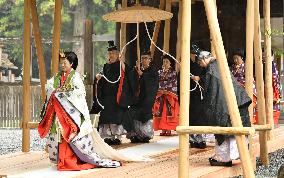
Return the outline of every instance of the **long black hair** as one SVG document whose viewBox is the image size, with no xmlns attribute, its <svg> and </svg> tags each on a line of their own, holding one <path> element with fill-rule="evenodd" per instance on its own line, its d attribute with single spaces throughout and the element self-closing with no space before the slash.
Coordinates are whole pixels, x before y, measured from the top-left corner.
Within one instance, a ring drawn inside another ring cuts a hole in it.
<svg viewBox="0 0 284 178">
<path fill-rule="evenodd" d="M 236 50 L 235 48 L 232 54 L 232 56 L 237 55 L 241 57 L 244 62 L 245 62 L 245 56 L 246 58 L 245 54 L 246 55 L 245 51 L 241 48 L 237 48 Z"/>
<path fill-rule="evenodd" d="M 71 52 L 65 52 L 62 54 L 61 52 L 59 55 L 59 61 L 61 58 L 65 58 L 70 62 L 68 63 L 72 64 L 72 67 L 75 71 L 78 65 L 78 60 L 77 56 L 74 52 L 70 51 Z"/>
<path fill-rule="evenodd" d="M 175 64 L 176 66 L 175 61 L 172 57 L 171 57 L 168 55 L 166 54 L 162 56 L 161 59 L 163 62 L 163 59 L 168 59 L 169 60 L 171 64 L 170 65 L 172 68 L 172 70 L 175 70 Z"/>
</svg>

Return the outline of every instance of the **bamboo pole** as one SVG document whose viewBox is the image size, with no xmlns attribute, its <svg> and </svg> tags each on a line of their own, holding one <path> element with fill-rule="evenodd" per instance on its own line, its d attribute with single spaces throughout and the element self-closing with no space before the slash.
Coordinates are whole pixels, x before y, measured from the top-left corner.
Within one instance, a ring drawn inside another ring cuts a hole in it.
<svg viewBox="0 0 284 178">
<path fill-rule="evenodd" d="M 260 125 L 265 125 L 266 123 L 266 117 L 265 106 L 264 93 L 263 72 L 262 56 L 261 43 L 260 21 L 259 6 L 259 0 L 255 0 L 254 9 L 254 53 L 255 65 L 256 79 L 257 97 L 258 121 Z M 260 132 L 259 134 L 260 150 L 260 158 L 263 164 L 267 165 L 269 163 L 268 154 L 267 136 L 267 132 Z"/>
<path fill-rule="evenodd" d="M 24 0 L 24 51 L 23 72 L 23 119 L 22 124 L 23 122 L 22 137 L 22 152 L 29 152 L 30 150 L 30 130 L 27 126 L 28 121 L 29 123 L 30 115 L 30 54 L 31 56 L 30 45 L 31 42 L 30 37 L 30 30 L 31 32 L 30 25 L 30 0 Z"/>
<path fill-rule="evenodd" d="M 61 23 L 61 16 L 62 0 L 55 0 L 54 18 L 53 38 L 52 49 L 52 65 L 51 72 L 52 76 L 56 74 L 58 71 L 59 61 L 59 57 L 60 41 Z"/>
<path fill-rule="evenodd" d="M 239 112 L 237 103 L 233 86 L 230 72 L 227 61 L 223 43 L 219 25 L 218 22 L 216 8 L 214 8 L 214 2 L 210 0 L 204 0 L 204 2 L 207 18 L 209 25 L 210 33 L 212 34 L 212 38 L 218 61 L 218 65 L 220 72 L 221 79 L 222 83 L 229 112 L 233 128 L 234 127 L 242 127 L 242 123 Z M 242 163 L 243 172 L 245 177 L 249 177 L 251 178 L 255 177 L 254 172 L 250 158 L 249 152 L 246 143 L 246 139 L 243 135 L 241 136 L 236 136 L 236 139 L 240 156 Z"/>
<path fill-rule="evenodd" d="M 137 22 L 137 58 L 138 64 L 142 63 L 140 61 L 140 33 L 139 26 L 139 22 Z M 137 67 L 139 71 L 140 70 L 140 66 L 142 65 L 138 65 Z"/>
<path fill-rule="evenodd" d="M 156 21 L 152 37 L 153 42 L 156 44 L 157 42 L 158 36 L 160 29 L 161 21 Z M 151 57 L 155 56 L 154 55 L 155 50 L 156 48 L 152 42 L 150 46 Z M 163 10 L 165 7 L 165 0 L 160 0 L 160 2 L 159 9 Z"/>
<path fill-rule="evenodd" d="M 122 49 L 126 44 L 126 23 L 121 23 L 120 36 L 120 49 Z M 122 0 L 122 8 L 126 8 L 127 6 L 127 0 Z M 125 57 L 126 49 L 125 49 L 122 54 L 122 56 L 121 56 L 124 61 L 125 59 Z"/>
<path fill-rule="evenodd" d="M 253 166 L 254 169 L 256 169 L 256 158 L 254 150 L 255 145 L 254 144 L 254 138 L 255 134 L 250 134 L 249 136 L 248 134 L 249 146 L 249 151 L 251 162 Z"/>
<path fill-rule="evenodd" d="M 45 99 L 46 94 L 45 91 L 46 75 L 45 62 L 43 53 L 42 49 L 42 45 L 40 29 L 39 25 L 38 16 L 36 5 L 36 0 L 31 0 L 31 10 L 33 29 L 34 39 L 35 41 L 38 60 L 39 72 L 41 87 L 42 100 L 44 101 Z"/>
<path fill-rule="evenodd" d="M 213 43 L 214 42 L 210 41 L 211 44 L 211 52 L 212 56 L 216 57 L 216 54 Z M 216 13 L 217 11 L 217 5 L 216 0 L 212 0 L 214 1 L 214 6 L 216 9 Z M 210 40 L 211 40 L 212 39 L 212 35 L 210 32 Z M 218 14 L 217 15 L 218 17 Z"/>
<path fill-rule="evenodd" d="M 254 1 L 252 0 L 247 0 L 246 19 L 246 53 L 245 72 L 245 87 L 246 91 L 251 99 L 253 99 L 253 80 L 254 82 L 253 73 L 253 48 L 254 28 Z M 251 123 L 253 123 L 253 106 L 252 103 L 249 107 L 249 111 L 250 119 Z"/>
<path fill-rule="evenodd" d="M 190 85 L 190 81 L 187 79 L 190 74 L 190 43 L 191 21 L 191 0 L 187 0 L 185 1 L 181 1 L 182 5 L 181 6 L 181 37 L 182 35 L 181 42 L 181 59 L 180 82 L 180 117 L 179 126 L 189 126 L 189 101 L 190 97 L 189 95 Z M 178 172 L 179 178 L 189 178 L 189 138 L 188 134 L 180 134 L 179 137 L 179 170 Z"/>
<path fill-rule="evenodd" d="M 166 21 L 165 19 L 164 33 L 164 37 L 163 50 L 168 53 L 169 53 L 170 45 L 170 27 L 171 19 L 167 19 Z M 171 0 L 166 0 L 166 6 L 165 11 L 171 12 Z"/>
<path fill-rule="evenodd" d="M 182 3 L 179 3 L 179 6 L 178 19 L 177 35 L 176 51 L 176 59 L 180 62 L 181 53 L 180 52 L 180 44 L 181 38 L 180 40 L 181 36 L 181 17 L 182 11 L 181 13 L 182 7 Z M 176 64 L 176 70 L 177 68 L 178 64 L 177 66 Z"/>
<path fill-rule="evenodd" d="M 266 111 L 266 123 L 271 124 L 274 129 L 273 110 L 273 97 L 272 78 L 272 67 L 271 48 L 271 34 L 270 15 L 270 0 L 264 0 L 263 8 L 264 14 L 264 30 L 265 32 L 264 43 L 265 63 L 265 91 Z M 267 132 L 268 141 L 269 139 L 270 141 L 273 137 L 273 133 L 271 132 Z"/>
<path fill-rule="evenodd" d="M 178 133 L 201 134 L 218 134 L 235 135 L 251 135 L 255 133 L 254 128 L 248 127 L 222 127 L 204 126 L 178 126 L 177 125 L 176 130 Z"/>
</svg>

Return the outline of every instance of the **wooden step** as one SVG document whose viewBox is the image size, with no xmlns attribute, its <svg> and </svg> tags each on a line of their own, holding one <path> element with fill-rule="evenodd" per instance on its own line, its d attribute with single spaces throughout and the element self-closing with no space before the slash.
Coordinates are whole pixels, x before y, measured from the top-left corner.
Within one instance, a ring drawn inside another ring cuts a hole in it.
<svg viewBox="0 0 284 178">
<path fill-rule="evenodd" d="M 157 154 L 152 156 L 156 161 L 150 162 L 140 162 L 126 163 L 121 167 L 113 169 L 108 169 L 102 168 L 83 171 L 64 171 L 58 172 L 58 177 L 80 177 L 84 178 L 97 177 L 111 178 L 115 176 L 117 178 L 130 178 L 134 177 L 149 178 L 174 178 L 178 177 L 178 150 L 176 149 Z M 22 174 L 29 175 L 29 171 L 33 171 L 42 169 L 55 171 L 57 169 L 49 163 L 48 156 L 44 151 L 35 151 L 37 152 L 23 153 L 16 153 L 0 156 L 0 175 L 13 175 Z M 214 146 L 212 145 L 203 150 L 190 148 L 189 157 L 190 166 L 189 169 L 190 177 L 211 178 L 224 178 L 236 176 L 242 174 L 242 170 L 240 161 L 233 161 L 234 167 L 213 167 L 209 165 L 208 158 L 214 154 Z M 274 130 L 274 140 L 269 141 L 269 152 L 273 152 L 284 147 L 284 127 L 281 127 Z M 254 147 L 255 155 L 259 156 L 259 151 L 258 134 L 254 138 L 255 142 Z M 117 149 L 134 146 L 135 145 L 124 140 L 124 144 Z M 163 139 L 166 137 L 161 137 L 155 136 L 155 140 Z M 33 177 L 31 175 L 27 177 Z"/>
</svg>

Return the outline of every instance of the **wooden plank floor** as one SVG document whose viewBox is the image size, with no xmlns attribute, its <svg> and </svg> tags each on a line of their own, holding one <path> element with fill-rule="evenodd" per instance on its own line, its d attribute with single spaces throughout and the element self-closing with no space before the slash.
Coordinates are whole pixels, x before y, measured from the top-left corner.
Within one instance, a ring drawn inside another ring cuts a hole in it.
<svg viewBox="0 0 284 178">
<path fill-rule="evenodd" d="M 115 176 L 117 178 L 131 178 L 135 177 L 140 178 L 178 178 L 178 150 L 171 150 L 154 156 L 152 157 L 156 160 L 152 162 L 132 163 L 125 163 L 121 168 L 109 169 L 102 168 L 84 171 L 76 172 L 76 175 L 58 171 L 58 177 L 75 177 L 90 178 L 94 177 L 99 178 L 111 178 Z M 230 168 L 226 167 L 212 167 L 209 165 L 208 158 L 214 154 L 214 147 L 211 146 L 203 150 L 195 149 L 190 149 L 189 156 L 190 166 L 189 170 L 191 178 L 199 177 L 204 178 L 208 177 L 213 178 L 224 178 L 236 176 L 242 174 L 242 171 L 240 161 L 234 162 L 234 166 Z M 45 152 L 41 151 L 42 152 L 16 153 L 0 156 L 0 175 L 15 175 L 31 171 L 39 169 L 56 169 L 49 163 L 48 156 Z M 269 142 L 269 152 L 275 151 L 284 147 L 284 127 L 282 127 L 274 130 L 275 139 Z M 254 150 L 257 157 L 259 154 L 258 135 L 253 139 L 255 139 Z M 133 146 L 133 144 L 125 143 L 118 149 L 124 148 L 129 146 Z M 162 138 L 156 137 L 155 140 L 158 140 Z"/>
</svg>

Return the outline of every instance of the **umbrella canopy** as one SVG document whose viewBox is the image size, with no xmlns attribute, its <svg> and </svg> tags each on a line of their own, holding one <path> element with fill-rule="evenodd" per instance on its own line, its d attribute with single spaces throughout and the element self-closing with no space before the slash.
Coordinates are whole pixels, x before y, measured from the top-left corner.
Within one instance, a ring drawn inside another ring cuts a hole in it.
<svg viewBox="0 0 284 178">
<path fill-rule="evenodd" d="M 137 5 L 120 9 L 110 13 L 104 15 L 103 18 L 105 20 L 115 22 L 131 23 L 148 22 L 159 21 L 168 19 L 172 18 L 173 14 L 169 12 L 165 11 L 155 8 L 147 6 L 142 6 L 139 4 Z"/>
</svg>

